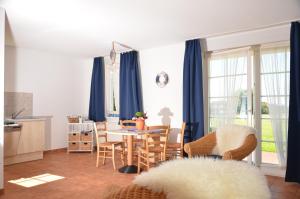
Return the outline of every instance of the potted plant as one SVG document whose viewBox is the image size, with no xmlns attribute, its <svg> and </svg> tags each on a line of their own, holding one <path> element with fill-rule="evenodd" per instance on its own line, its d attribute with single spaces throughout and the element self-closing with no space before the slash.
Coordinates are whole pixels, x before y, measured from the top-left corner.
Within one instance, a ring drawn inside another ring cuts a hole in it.
<svg viewBox="0 0 300 199">
<path fill-rule="evenodd" d="M 145 125 L 145 121 L 147 118 L 147 114 L 143 112 L 137 112 L 136 111 L 135 116 L 134 120 L 136 121 L 136 128 L 139 130 L 144 130 Z"/>
</svg>

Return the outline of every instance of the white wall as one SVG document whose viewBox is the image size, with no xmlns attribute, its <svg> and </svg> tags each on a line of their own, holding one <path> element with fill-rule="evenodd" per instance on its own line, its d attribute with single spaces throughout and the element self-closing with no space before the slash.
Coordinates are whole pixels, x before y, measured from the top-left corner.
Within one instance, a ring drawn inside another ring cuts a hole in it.
<svg viewBox="0 0 300 199">
<path fill-rule="evenodd" d="M 0 111 L 0 189 L 3 189 L 3 153 L 4 135 L 4 131 L 3 127 L 4 121 L 3 123 L 4 109 L 4 55 L 5 49 L 4 51 L 5 41 L 5 11 L 4 9 L 0 7 L 0 108 L 1 106 Z"/>
<path fill-rule="evenodd" d="M 66 131 L 67 125 L 66 126 L 67 121 L 66 116 L 73 114 L 87 114 L 88 110 L 90 87 L 90 82 L 92 67 L 92 59 L 85 59 L 76 57 L 72 57 L 29 49 L 6 46 L 5 49 L 5 91 L 25 92 L 29 92 L 33 93 L 33 115 L 49 115 L 53 116 L 52 121 L 52 130 L 50 144 L 50 149 L 62 148 L 66 146 L 67 135 Z"/>
<path fill-rule="evenodd" d="M 168 117 L 171 121 L 171 127 L 180 127 L 182 122 L 182 96 L 183 66 L 185 43 L 183 42 L 178 44 L 162 47 L 144 50 L 140 51 L 140 61 L 142 81 L 143 93 L 144 105 L 144 109 L 148 114 L 149 118 L 147 121 L 147 125 L 153 125 L 157 124 L 168 123 Z M 156 75 L 162 71 L 166 72 L 169 76 L 169 83 L 163 88 L 158 87 L 155 81 Z M 172 114 L 171 116 L 167 114 L 164 122 L 162 121 L 163 117 L 159 113 L 163 108 L 168 108 Z"/>
</svg>

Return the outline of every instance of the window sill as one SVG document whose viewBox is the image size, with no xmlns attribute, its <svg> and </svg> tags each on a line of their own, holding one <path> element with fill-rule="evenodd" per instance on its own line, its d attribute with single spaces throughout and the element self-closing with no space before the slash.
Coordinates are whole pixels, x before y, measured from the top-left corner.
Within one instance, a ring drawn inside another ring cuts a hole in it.
<svg viewBox="0 0 300 199">
<path fill-rule="evenodd" d="M 117 113 L 110 113 L 106 116 L 108 117 L 113 118 L 119 118 L 119 114 Z"/>
</svg>

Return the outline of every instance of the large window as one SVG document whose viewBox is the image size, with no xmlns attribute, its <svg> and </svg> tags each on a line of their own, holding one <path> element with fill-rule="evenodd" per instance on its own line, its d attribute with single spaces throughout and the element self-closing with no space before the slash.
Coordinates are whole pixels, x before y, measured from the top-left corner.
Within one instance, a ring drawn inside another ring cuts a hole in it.
<svg viewBox="0 0 300 199">
<path fill-rule="evenodd" d="M 120 62 L 120 58 L 119 53 L 116 58 L 115 64 L 111 64 L 110 58 L 109 57 L 105 57 L 105 84 L 106 90 L 105 88 L 106 100 L 106 115 L 109 116 L 118 116 L 119 112 L 119 76 Z"/>
<path fill-rule="evenodd" d="M 260 158 L 258 158 L 258 164 L 263 163 L 270 163 L 279 165 L 284 167 L 286 163 L 287 133 L 289 98 L 289 47 L 282 44 L 274 46 L 249 47 L 248 49 L 240 49 L 213 53 L 209 56 L 208 79 L 209 91 L 208 89 L 209 111 L 209 131 L 213 131 L 218 127 L 228 124 L 236 124 L 247 125 L 259 128 L 258 135 L 261 141 L 261 147 L 258 147 Z M 254 100 L 259 101 L 261 110 L 256 110 Z M 252 71 L 261 71 L 256 73 Z M 260 87 L 255 87 L 256 84 Z"/>
</svg>

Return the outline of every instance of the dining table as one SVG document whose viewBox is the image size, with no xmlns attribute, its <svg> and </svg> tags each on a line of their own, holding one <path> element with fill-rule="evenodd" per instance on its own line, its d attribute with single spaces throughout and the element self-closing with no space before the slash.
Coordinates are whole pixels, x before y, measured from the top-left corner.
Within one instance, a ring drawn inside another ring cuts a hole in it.
<svg viewBox="0 0 300 199">
<path fill-rule="evenodd" d="M 145 134 L 152 133 L 160 133 L 163 129 L 144 130 L 138 130 L 135 128 L 131 128 L 129 129 L 123 129 L 107 130 L 107 134 L 118 135 L 126 136 L 127 138 L 127 165 L 124 166 L 119 169 L 119 172 L 124 173 L 137 173 L 137 166 L 133 164 L 133 138 L 136 136 L 141 136 Z"/>
</svg>

